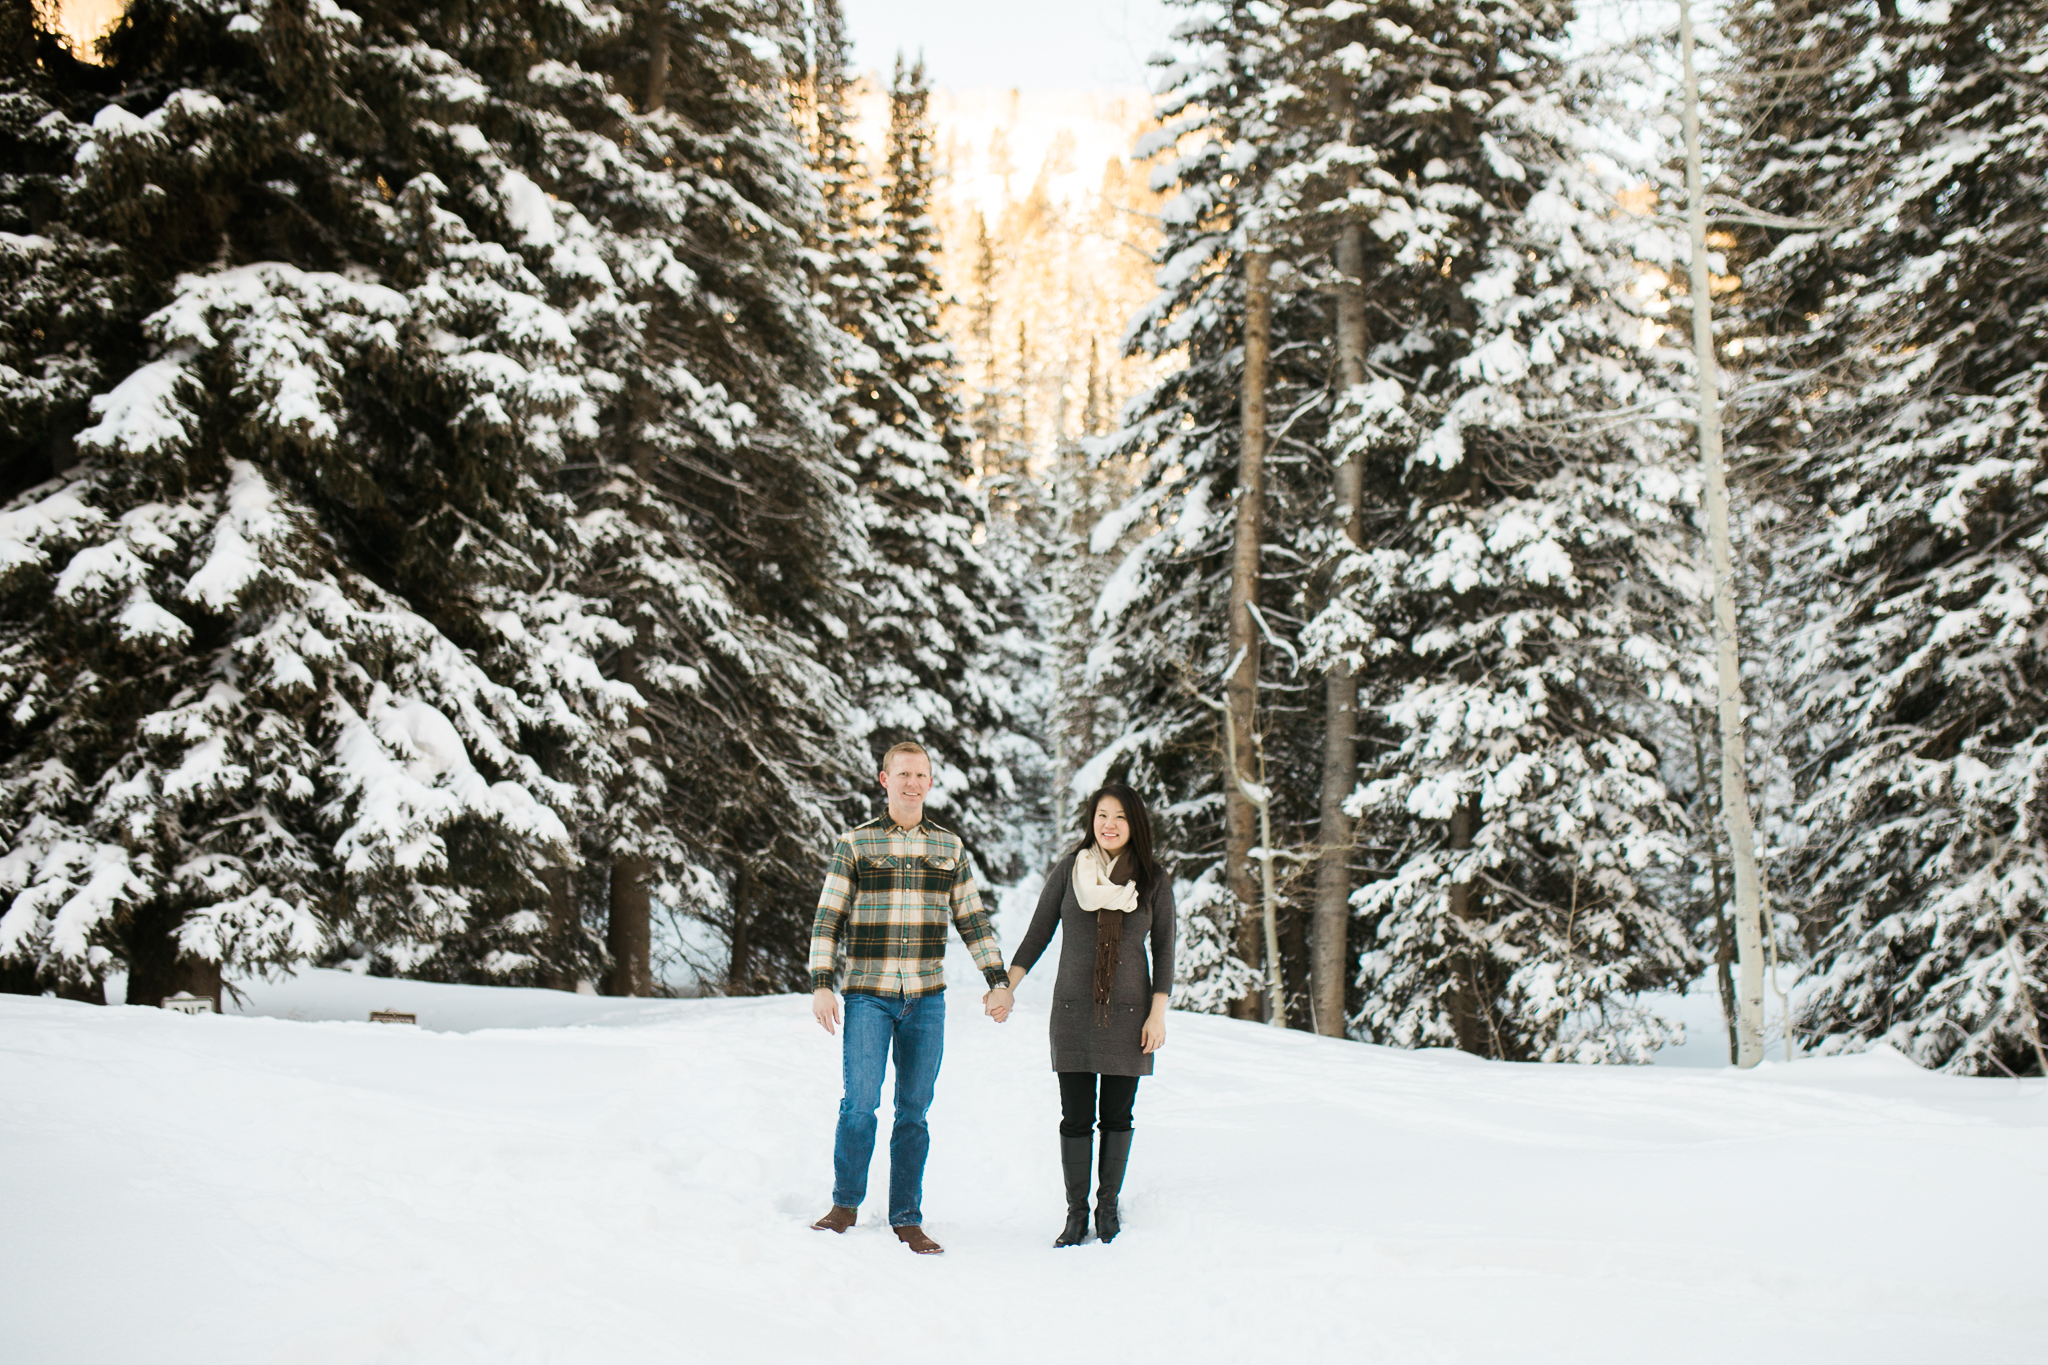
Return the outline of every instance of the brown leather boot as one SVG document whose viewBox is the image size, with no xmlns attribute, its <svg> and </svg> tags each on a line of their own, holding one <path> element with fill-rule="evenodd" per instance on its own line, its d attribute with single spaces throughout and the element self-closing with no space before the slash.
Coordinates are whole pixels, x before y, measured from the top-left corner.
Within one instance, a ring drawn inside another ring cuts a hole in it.
<svg viewBox="0 0 2048 1365">
<path fill-rule="evenodd" d="M 857 1209 L 834 1205 L 829 1212 L 810 1225 L 813 1229 L 833 1232 L 842 1234 L 857 1222 Z"/>
<path fill-rule="evenodd" d="M 922 1255 L 942 1254 L 944 1250 L 942 1246 L 925 1234 L 920 1225 L 904 1225 L 895 1227 L 894 1231 L 900 1240 L 910 1247 L 913 1252 Z"/>
</svg>

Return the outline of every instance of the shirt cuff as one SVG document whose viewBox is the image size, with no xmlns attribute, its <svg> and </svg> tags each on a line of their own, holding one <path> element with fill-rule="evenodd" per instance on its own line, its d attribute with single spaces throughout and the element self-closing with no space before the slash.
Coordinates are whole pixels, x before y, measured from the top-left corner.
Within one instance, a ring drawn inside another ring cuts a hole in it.
<svg viewBox="0 0 2048 1365">
<path fill-rule="evenodd" d="M 1006 969 L 999 965 L 984 969 L 985 980 L 993 988 L 1009 988 L 1010 984 L 1008 974 Z"/>
<path fill-rule="evenodd" d="M 836 989 L 835 973 L 828 971 L 811 971 L 811 978 L 812 990 L 829 989 Z"/>
</svg>

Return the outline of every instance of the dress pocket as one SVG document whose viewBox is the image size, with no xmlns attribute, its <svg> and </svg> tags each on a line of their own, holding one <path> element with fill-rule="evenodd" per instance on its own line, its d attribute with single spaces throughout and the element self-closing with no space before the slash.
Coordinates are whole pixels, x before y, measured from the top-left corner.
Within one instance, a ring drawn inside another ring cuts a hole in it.
<svg viewBox="0 0 2048 1365">
<path fill-rule="evenodd" d="M 1140 1006 L 1112 1002 L 1106 1011 L 1107 1023 L 1098 1022 L 1098 1009 L 1092 1001 L 1054 1002 L 1053 1013 L 1056 1027 L 1076 1033 L 1085 1030 L 1101 1031 L 1121 1037 L 1127 1031 L 1135 1046 L 1143 1023 L 1144 1011 Z"/>
</svg>

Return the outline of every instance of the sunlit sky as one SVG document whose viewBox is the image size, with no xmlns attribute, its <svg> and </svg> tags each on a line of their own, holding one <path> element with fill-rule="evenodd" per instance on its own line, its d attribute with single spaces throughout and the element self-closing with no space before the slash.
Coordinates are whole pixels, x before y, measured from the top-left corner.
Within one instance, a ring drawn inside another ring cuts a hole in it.
<svg viewBox="0 0 2048 1365">
<path fill-rule="evenodd" d="M 1162 0 L 843 0 L 860 68 L 886 72 L 899 49 L 913 56 L 923 50 L 934 84 L 951 88 L 1016 88 L 1024 91 L 1117 89 L 1146 85 L 1145 58 L 1159 47 L 1183 10 Z M 65 28 L 81 44 L 103 31 L 119 13 L 125 0 L 55 0 Z"/>
<path fill-rule="evenodd" d="M 954 89 L 1015 88 L 1025 91 L 1126 89 L 1148 85 L 1146 59 L 1187 14 L 1186 6 L 1161 0 L 843 0 L 860 68 L 886 72 L 898 50 L 925 55 L 934 84 Z M 1669 29 L 1676 23 L 1673 0 L 1581 0 L 1578 28 L 1580 42 L 1611 42 Z M 106 30 L 126 0 L 45 0 L 59 10 L 63 27 L 81 44 Z M 1719 0 L 1695 0 L 1699 19 L 1710 25 L 1720 7 Z"/>
<path fill-rule="evenodd" d="M 912 56 L 922 49 L 934 85 L 953 88 L 1083 89 L 1104 90 L 1146 85 L 1145 58 L 1158 47 L 1185 11 L 1162 0 L 843 0 L 858 67 L 886 72 L 899 48 Z"/>
</svg>

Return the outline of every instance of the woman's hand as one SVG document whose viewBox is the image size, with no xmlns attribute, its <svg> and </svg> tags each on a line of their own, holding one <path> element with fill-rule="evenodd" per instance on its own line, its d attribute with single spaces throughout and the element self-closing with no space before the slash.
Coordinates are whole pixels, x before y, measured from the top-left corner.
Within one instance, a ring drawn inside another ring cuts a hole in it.
<svg viewBox="0 0 2048 1365">
<path fill-rule="evenodd" d="M 1141 1053 L 1148 1054 L 1155 1052 L 1165 1045 L 1165 1023 L 1169 1005 L 1169 997 L 1163 994 L 1155 995 L 1152 1009 L 1141 1030 Z"/>
</svg>

